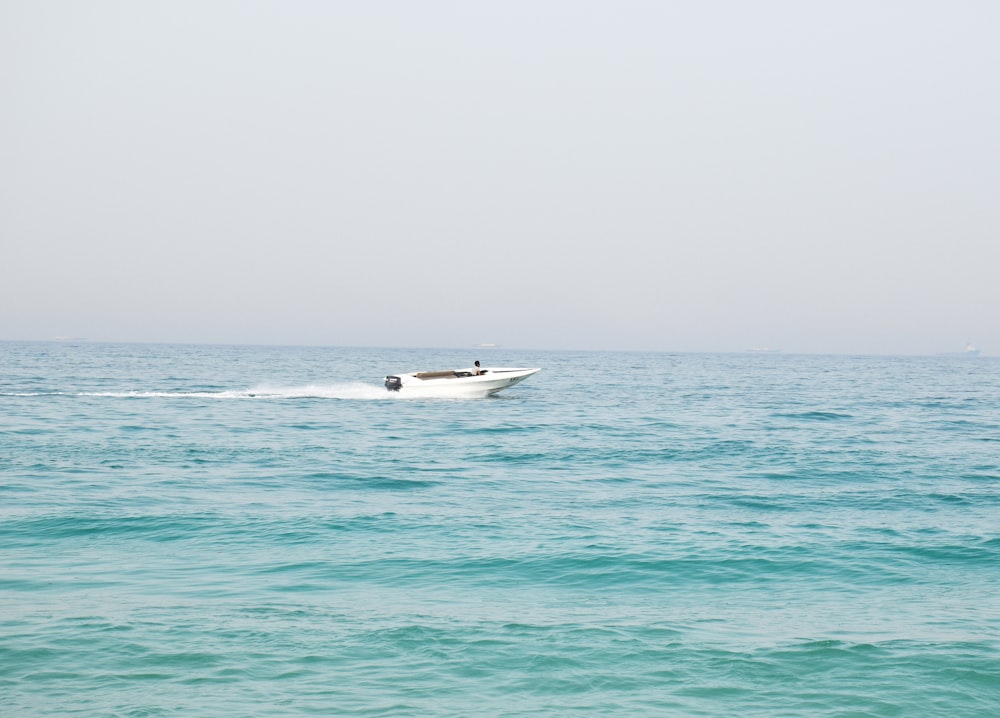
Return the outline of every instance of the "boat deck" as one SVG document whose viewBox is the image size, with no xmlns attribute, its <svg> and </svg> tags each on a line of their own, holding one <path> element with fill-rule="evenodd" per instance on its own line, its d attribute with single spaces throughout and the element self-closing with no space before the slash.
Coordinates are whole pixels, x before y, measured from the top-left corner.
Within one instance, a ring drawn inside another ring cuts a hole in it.
<svg viewBox="0 0 1000 718">
<path fill-rule="evenodd" d="M 422 380 L 435 379 L 459 378 L 472 376 L 471 372 L 450 370 L 451 371 L 421 372 L 414 374 L 415 377 Z"/>
</svg>

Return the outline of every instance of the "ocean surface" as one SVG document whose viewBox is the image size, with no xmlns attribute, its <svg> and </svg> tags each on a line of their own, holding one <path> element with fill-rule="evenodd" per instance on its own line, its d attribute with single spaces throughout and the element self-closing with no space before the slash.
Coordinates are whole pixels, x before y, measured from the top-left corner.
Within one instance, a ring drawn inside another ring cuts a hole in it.
<svg viewBox="0 0 1000 718">
<path fill-rule="evenodd" d="M 0 353 L 0 717 L 47 716 L 1000 716 L 1000 360 L 988 357 L 880 357 L 203 346 L 6 342 Z M 386 373 L 469 366 L 477 357 L 487 366 L 540 366 L 544 370 L 493 399 L 408 401 L 383 390 Z"/>
</svg>

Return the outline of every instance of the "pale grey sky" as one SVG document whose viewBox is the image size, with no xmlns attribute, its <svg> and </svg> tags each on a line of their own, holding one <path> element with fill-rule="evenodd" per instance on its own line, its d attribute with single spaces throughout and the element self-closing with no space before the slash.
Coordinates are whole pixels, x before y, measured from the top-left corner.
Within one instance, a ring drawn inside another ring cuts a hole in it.
<svg viewBox="0 0 1000 718">
<path fill-rule="evenodd" d="M 958 350 L 970 339 L 991 355 L 1000 353 L 1000 3 L 992 1 L 440 2 L 0 0 L 0 340 L 81 336 L 96 340 L 460 347 L 491 341 L 508 347 L 736 351 L 756 345 L 806 352 L 919 353 Z"/>
</svg>

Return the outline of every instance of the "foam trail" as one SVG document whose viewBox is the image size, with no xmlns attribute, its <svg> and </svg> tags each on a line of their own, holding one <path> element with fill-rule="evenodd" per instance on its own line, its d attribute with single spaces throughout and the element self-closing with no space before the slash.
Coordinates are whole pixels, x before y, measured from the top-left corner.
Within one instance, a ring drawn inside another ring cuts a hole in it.
<svg viewBox="0 0 1000 718">
<path fill-rule="evenodd" d="M 272 398 L 276 399 L 319 398 L 368 400 L 393 398 L 382 386 L 377 386 L 360 382 L 335 384 L 312 384 L 295 387 L 282 387 L 260 386 L 244 393 L 251 398 Z"/>
<path fill-rule="evenodd" d="M 59 396 L 138 399 L 162 398 L 169 399 L 271 400 L 312 398 L 366 400 L 385 399 L 393 398 L 384 388 L 360 382 L 334 384 L 313 384 L 289 387 L 281 387 L 264 385 L 247 389 L 212 391 L 149 391 L 136 390 L 120 391 L 68 392 L 63 391 L 2 393 L 5 396 L 31 397 L 36 396 Z"/>
</svg>

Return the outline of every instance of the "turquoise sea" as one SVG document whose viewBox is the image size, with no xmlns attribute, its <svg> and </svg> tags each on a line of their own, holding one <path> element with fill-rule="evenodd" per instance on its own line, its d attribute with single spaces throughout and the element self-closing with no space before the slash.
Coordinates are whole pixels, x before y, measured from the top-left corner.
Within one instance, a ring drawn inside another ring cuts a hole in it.
<svg viewBox="0 0 1000 718">
<path fill-rule="evenodd" d="M 0 353 L 0 717 L 47 716 L 1000 716 L 1000 360 L 987 357 L 887 357 L 204 346 L 6 342 Z M 409 401 L 386 393 L 380 379 L 387 373 L 468 366 L 478 357 L 485 365 L 540 366 L 544 370 L 494 399 Z"/>
</svg>

